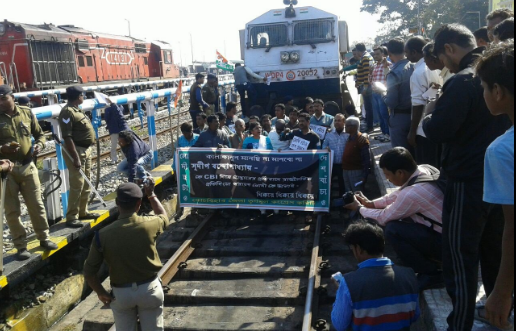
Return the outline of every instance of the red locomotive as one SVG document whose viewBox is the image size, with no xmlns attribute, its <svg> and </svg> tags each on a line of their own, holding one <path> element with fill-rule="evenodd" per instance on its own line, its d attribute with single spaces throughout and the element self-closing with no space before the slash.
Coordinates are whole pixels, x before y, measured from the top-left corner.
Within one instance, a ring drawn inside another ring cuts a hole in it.
<svg viewBox="0 0 516 332">
<path fill-rule="evenodd" d="M 93 32 L 72 26 L 55 26 L 51 24 L 33 25 L 6 21 L 0 23 L 0 80 L 12 85 L 16 91 L 23 91 L 42 90 L 75 84 L 93 84 L 115 82 L 122 82 L 164 78 L 179 78 L 179 67 L 174 65 L 172 49 L 169 43 L 159 41 L 151 43 L 133 38 Z"/>
</svg>

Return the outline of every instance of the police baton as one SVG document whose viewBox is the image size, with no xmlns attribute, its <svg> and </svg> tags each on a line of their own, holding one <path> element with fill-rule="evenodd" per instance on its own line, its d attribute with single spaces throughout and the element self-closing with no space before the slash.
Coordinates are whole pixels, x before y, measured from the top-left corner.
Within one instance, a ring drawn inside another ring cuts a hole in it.
<svg viewBox="0 0 516 332">
<path fill-rule="evenodd" d="M 100 201 L 104 207 L 107 207 L 107 204 L 103 199 L 100 194 L 93 185 L 89 179 L 82 170 L 83 169 L 79 168 L 79 172 L 83 178 L 91 188 L 95 195 Z M 74 160 L 73 159 L 70 154 L 62 144 L 59 138 L 56 134 L 53 134 L 52 136 L 54 140 L 61 148 L 63 152 L 67 155 L 70 160 Z"/>
</svg>

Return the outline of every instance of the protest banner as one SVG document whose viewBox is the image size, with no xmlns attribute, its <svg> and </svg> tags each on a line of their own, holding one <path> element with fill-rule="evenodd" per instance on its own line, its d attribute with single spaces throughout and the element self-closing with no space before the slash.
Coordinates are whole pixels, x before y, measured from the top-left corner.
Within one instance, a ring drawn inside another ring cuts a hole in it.
<svg viewBox="0 0 516 332">
<path fill-rule="evenodd" d="M 287 151 L 283 152 L 219 149 L 179 149 L 176 153 L 176 165 L 179 188 L 179 196 L 181 207 L 186 207 L 216 209 L 269 209 L 273 210 L 329 212 L 330 203 L 331 173 L 331 154 L 327 151 Z"/>
</svg>

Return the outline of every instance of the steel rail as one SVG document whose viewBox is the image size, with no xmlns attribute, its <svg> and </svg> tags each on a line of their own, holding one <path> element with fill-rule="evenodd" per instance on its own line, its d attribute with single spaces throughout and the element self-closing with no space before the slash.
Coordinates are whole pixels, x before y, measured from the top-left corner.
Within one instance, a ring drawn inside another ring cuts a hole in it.
<svg viewBox="0 0 516 332">
<path fill-rule="evenodd" d="M 315 284 L 317 276 L 318 270 L 318 264 L 320 244 L 320 239 L 322 224 L 322 215 L 318 215 L 314 240 L 310 269 L 309 273 L 308 286 L 307 296 L 306 300 L 304 316 L 303 325 L 302 331 L 312 331 L 312 319 L 313 317 L 312 312 Z"/>
</svg>

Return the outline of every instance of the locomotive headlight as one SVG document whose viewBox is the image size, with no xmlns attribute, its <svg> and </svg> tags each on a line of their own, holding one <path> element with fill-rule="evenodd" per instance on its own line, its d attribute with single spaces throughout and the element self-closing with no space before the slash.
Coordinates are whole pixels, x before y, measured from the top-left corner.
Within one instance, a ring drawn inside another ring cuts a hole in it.
<svg viewBox="0 0 516 332">
<path fill-rule="evenodd" d="M 300 52 L 296 51 L 290 53 L 290 60 L 295 63 L 299 62 L 300 60 Z"/>
<path fill-rule="evenodd" d="M 289 62 L 290 58 L 290 53 L 288 52 L 281 52 L 281 60 L 284 64 L 285 63 Z"/>
</svg>

